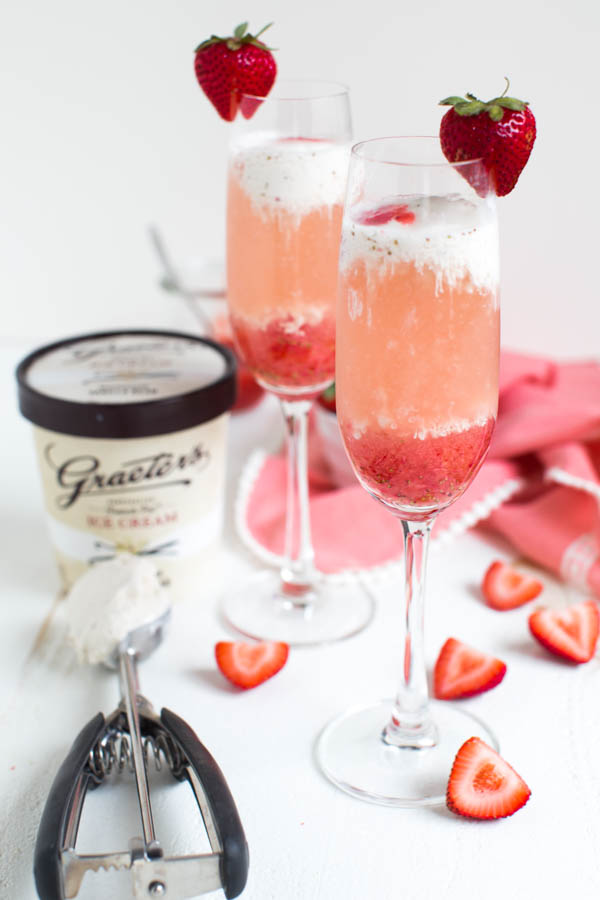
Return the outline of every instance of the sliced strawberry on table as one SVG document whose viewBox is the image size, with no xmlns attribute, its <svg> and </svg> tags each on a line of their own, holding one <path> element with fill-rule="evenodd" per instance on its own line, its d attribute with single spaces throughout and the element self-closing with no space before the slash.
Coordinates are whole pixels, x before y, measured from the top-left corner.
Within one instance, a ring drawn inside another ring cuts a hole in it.
<svg viewBox="0 0 600 900">
<path fill-rule="evenodd" d="M 246 118 L 250 118 L 272 87 L 277 73 L 277 67 L 271 51 L 258 37 L 271 25 L 266 26 L 255 35 L 248 33 L 248 23 L 243 23 L 234 30 L 233 36 L 224 38 L 213 35 L 198 46 L 195 52 L 195 73 L 200 86 L 221 117 L 227 121 L 233 121 L 239 109 Z"/>
<path fill-rule="evenodd" d="M 469 697 L 489 690 L 501 682 L 506 672 L 506 664 L 499 659 L 479 651 L 454 638 L 449 638 L 441 649 L 434 667 L 434 695 L 439 699 L 455 699 Z"/>
<path fill-rule="evenodd" d="M 531 794 L 529 787 L 510 765 L 493 749 L 478 737 L 471 737 L 460 748 L 455 758 L 447 786 L 446 802 L 449 809 L 458 815 L 478 819 L 495 819 L 510 816 L 525 805 Z"/>
<path fill-rule="evenodd" d="M 440 138 L 442 150 L 448 161 L 455 163 L 481 159 L 497 196 L 503 196 L 512 191 L 529 157 L 536 138 L 536 122 L 528 103 L 505 95 L 510 83 L 507 78 L 504 94 L 488 102 L 481 101 L 469 92 L 465 97 L 452 96 L 440 101 L 440 105 L 451 106 L 440 122 Z M 466 166 L 459 170 L 480 194 L 487 194 L 487 181 L 476 168 Z"/>
<path fill-rule="evenodd" d="M 539 595 L 543 589 L 543 584 L 539 579 L 521 572 L 509 564 L 499 561 L 495 561 L 490 565 L 485 574 L 482 584 L 482 592 L 487 605 L 497 610 L 509 610 L 520 606 L 530 601 Z"/>
<path fill-rule="evenodd" d="M 562 658 L 575 663 L 586 663 L 594 656 L 597 644 L 600 626 L 600 618 L 597 606 L 593 601 L 584 601 L 562 609 L 538 608 L 530 616 L 528 621 L 531 633 L 546 649 Z"/>
<path fill-rule="evenodd" d="M 234 684 L 243 689 L 253 688 L 269 679 L 282 669 L 288 659 L 289 649 L 287 643 L 266 641 L 258 642 L 228 642 L 222 641 L 215 644 L 215 656 L 218 667 L 224 676 Z"/>
</svg>

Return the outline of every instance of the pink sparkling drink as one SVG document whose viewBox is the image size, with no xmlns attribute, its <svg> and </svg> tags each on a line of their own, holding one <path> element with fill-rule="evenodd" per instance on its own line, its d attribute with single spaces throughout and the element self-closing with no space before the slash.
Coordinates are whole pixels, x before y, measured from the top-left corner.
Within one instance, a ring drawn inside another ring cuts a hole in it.
<svg viewBox="0 0 600 900">
<path fill-rule="evenodd" d="M 335 306 L 339 244 L 349 151 L 347 144 L 324 140 L 276 137 L 258 133 L 234 145 L 229 170 L 227 217 L 227 278 L 230 315 L 240 354 L 261 384 L 282 395 L 306 395 L 320 391 L 333 381 L 335 362 Z"/>
<path fill-rule="evenodd" d="M 351 119 L 348 91 L 343 85 L 308 80 L 278 81 L 265 101 L 252 98 L 253 116 L 237 121 L 230 153 L 227 212 L 227 287 L 229 312 L 238 352 L 260 385 L 279 398 L 283 415 L 287 452 L 286 516 L 280 570 L 262 570 L 224 598 L 223 611 L 228 623 L 247 636 L 298 645 L 319 644 L 347 637 L 360 631 L 372 617 L 372 600 L 360 583 L 351 586 L 326 582 L 315 568 L 310 519 L 308 480 L 308 417 L 316 395 L 333 382 L 335 371 L 335 316 L 338 255 L 350 153 Z"/>
<path fill-rule="evenodd" d="M 467 487 L 482 462 L 489 444 L 497 411 L 499 339 L 499 319 L 496 218 L 485 203 L 475 203 L 457 195 L 398 198 L 372 209 L 358 203 L 348 209 L 343 225 L 338 313 L 337 413 L 345 445 L 359 480 L 370 493 L 415 521 L 452 503 Z"/>
<path fill-rule="evenodd" d="M 480 720 L 450 704 L 429 701 L 424 635 L 424 587 L 428 542 L 437 513 L 457 499 L 473 479 L 489 446 L 497 410 L 499 346 L 499 267 L 495 200 L 482 160 L 447 161 L 436 137 L 378 138 L 355 145 L 352 149 L 340 251 L 336 346 L 336 406 L 344 443 L 361 485 L 400 522 L 403 540 L 404 591 L 395 621 L 400 674 L 396 696 L 342 713 L 322 731 L 317 751 L 322 770 L 340 788 L 363 800 L 409 808 L 443 803 L 455 750 L 473 735 L 497 747 L 495 734 Z"/>
</svg>

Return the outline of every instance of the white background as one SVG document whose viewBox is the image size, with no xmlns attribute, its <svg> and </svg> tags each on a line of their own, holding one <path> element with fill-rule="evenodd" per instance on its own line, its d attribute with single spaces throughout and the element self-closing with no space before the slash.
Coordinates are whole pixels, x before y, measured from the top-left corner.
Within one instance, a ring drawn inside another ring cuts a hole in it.
<svg viewBox="0 0 600 900">
<path fill-rule="evenodd" d="M 596 104 L 600 7 L 594 0 L 509 0 L 493 6 L 473 0 L 412 0 L 363 0 L 352 5 L 345 0 L 234 0 L 218 3 L 201 0 L 105 0 L 100 4 L 82 0 L 13 0 L 5 5 L 0 28 L 0 89 L 2 96 L 0 251 L 0 292 L 4 311 L 1 337 L 44 340 L 92 329 L 130 325 L 190 327 L 185 310 L 159 290 L 157 266 L 145 230 L 151 221 L 159 225 L 177 257 L 223 257 L 225 160 L 229 131 L 199 90 L 193 72 L 193 49 L 209 33 L 225 34 L 248 17 L 254 29 L 274 20 L 268 39 L 275 48 L 281 75 L 342 80 L 351 87 L 356 139 L 392 134 L 436 133 L 442 113 L 436 102 L 446 95 L 471 91 L 487 100 L 501 92 L 508 74 L 513 95 L 530 101 L 538 122 L 538 139 L 530 161 L 514 193 L 500 201 L 505 346 L 565 357 L 597 354 L 599 321 L 597 275 L 600 119 Z"/>
</svg>

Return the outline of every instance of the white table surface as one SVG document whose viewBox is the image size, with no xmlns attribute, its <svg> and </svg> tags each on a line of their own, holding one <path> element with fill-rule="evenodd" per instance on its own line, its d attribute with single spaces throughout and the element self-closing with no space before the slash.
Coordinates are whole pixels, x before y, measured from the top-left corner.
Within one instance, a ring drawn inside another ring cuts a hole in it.
<svg viewBox="0 0 600 900">
<path fill-rule="evenodd" d="M 293 650 L 283 672 L 254 691 L 240 692 L 223 681 L 214 664 L 213 643 L 231 637 L 217 616 L 218 592 L 212 588 L 177 606 L 168 639 L 140 669 L 142 691 L 158 706 L 167 705 L 187 720 L 218 761 L 227 778 L 246 829 L 251 861 L 246 900 L 440 900 L 600 896 L 600 665 L 598 659 L 577 669 L 553 660 L 528 637 L 527 608 L 499 614 L 482 605 L 477 589 L 486 566 L 495 558 L 509 558 L 509 548 L 470 533 L 432 553 L 428 584 L 426 656 L 431 667 L 443 641 L 451 634 L 505 659 L 508 676 L 495 690 L 464 702 L 464 708 L 487 720 L 499 736 L 503 755 L 527 781 L 533 793 L 528 805 L 511 818 L 486 824 L 457 818 L 445 809 L 399 810 L 362 803 L 338 791 L 321 776 L 313 757 L 316 735 L 332 716 L 352 705 L 393 694 L 399 660 L 394 621 L 399 614 L 399 586 L 390 581 L 372 585 L 378 599 L 375 620 L 361 635 L 329 647 Z M 117 704 L 117 679 L 106 670 L 78 667 L 65 644 L 57 598 L 58 580 L 46 531 L 30 428 L 17 412 L 13 367 L 29 347 L 0 348 L 0 387 L 3 411 L 1 474 L 0 767 L 1 785 L 0 897 L 4 900 L 35 900 L 31 858 L 37 827 L 50 782 L 77 732 L 99 709 L 108 714 Z M 231 424 L 228 522 L 222 568 L 230 585 L 258 566 L 233 534 L 231 510 L 235 483 L 247 454 L 258 444 L 275 446 L 281 432 L 277 405 L 268 399 L 253 411 L 234 417 Z M 79 850 L 124 850 L 131 829 L 137 828 L 132 793 L 107 787 L 91 795 L 82 820 Z M 175 852 L 198 850 L 202 832 L 185 787 L 160 782 L 154 802 L 159 836 Z M 79 897 L 123 898 L 121 877 L 114 873 L 87 876 Z M 576 598 L 573 592 L 548 580 L 546 598 L 553 603 Z"/>
</svg>

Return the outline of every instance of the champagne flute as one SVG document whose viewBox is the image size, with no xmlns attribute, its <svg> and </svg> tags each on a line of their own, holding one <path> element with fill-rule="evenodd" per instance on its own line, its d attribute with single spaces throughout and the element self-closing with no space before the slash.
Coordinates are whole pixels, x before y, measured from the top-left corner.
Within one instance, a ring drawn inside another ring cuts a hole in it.
<svg viewBox="0 0 600 900">
<path fill-rule="evenodd" d="M 352 150 L 340 253 L 336 359 L 336 393 L 338 417 L 346 450 L 361 485 L 401 522 L 404 540 L 405 590 L 398 640 L 402 655 L 400 682 L 396 698 L 344 714 L 326 727 L 318 744 L 318 757 L 325 774 L 344 790 L 365 800 L 399 806 L 431 805 L 442 802 L 454 755 L 466 738 L 476 735 L 496 747 L 495 737 L 480 720 L 449 704 L 429 702 L 424 656 L 423 609 L 425 568 L 429 536 L 436 515 L 463 494 L 482 463 L 490 441 L 497 411 L 499 347 L 498 237 L 494 196 L 480 160 L 449 164 L 442 155 L 437 138 L 380 138 L 356 145 Z"/>
<path fill-rule="evenodd" d="M 259 383 L 281 401 L 287 436 L 288 476 L 284 563 L 280 571 L 262 571 L 224 599 L 225 618 L 240 632 L 260 639 L 281 640 L 291 644 L 311 644 L 337 640 L 360 631 L 372 617 L 372 601 L 359 584 L 338 584 L 323 579 L 315 569 L 309 517 L 307 469 L 307 419 L 314 398 L 333 382 L 335 353 L 335 306 L 339 244 L 350 147 L 351 123 L 347 88 L 337 84 L 301 81 L 278 83 L 267 99 L 247 97 L 241 103 L 242 114 L 249 117 L 237 131 L 230 154 L 227 214 L 227 289 L 230 317 L 239 353 Z"/>
</svg>

